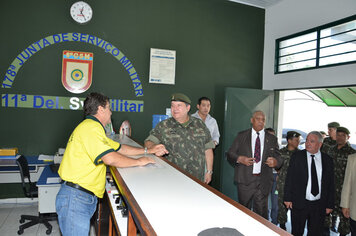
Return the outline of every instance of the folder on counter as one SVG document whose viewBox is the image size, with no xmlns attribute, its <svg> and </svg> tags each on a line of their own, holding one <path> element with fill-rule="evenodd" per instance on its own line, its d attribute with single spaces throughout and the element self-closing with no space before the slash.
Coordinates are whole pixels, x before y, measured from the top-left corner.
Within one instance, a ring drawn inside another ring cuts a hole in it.
<svg viewBox="0 0 356 236">
<path fill-rule="evenodd" d="M 18 152 L 18 149 L 16 148 L 0 148 L 0 156 L 16 156 Z"/>
</svg>

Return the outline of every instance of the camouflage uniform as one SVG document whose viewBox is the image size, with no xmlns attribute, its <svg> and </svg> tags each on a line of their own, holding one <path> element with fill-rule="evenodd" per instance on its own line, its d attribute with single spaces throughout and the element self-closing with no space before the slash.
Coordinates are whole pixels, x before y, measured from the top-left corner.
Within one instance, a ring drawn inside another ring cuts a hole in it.
<svg viewBox="0 0 356 236">
<path fill-rule="evenodd" d="M 336 145 L 336 140 L 331 139 L 331 137 L 328 137 L 323 140 L 323 144 L 321 148 L 321 152 L 328 153 L 329 153 L 329 149 Z"/>
<path fill-rule="evenodd" d="M 188 122 L 181 124 L 173 118 L 173 117 L 160 122 L 150 133 L 149 137 L 144 141 L 151 141 L 157 144 L 164 144 L 169 153 L 166 158 L 170 161 L 197 178 L 203 181 L 205 174 L 205 150 L 215 147 L 211 137 L 210 132 L 202 120 L 190 116 Z"/>
<path fill-rule="evenodd" d="M 332 213 L 333 216 L 339 216 L 340 220 L 338 228 L 338 232 L 342 235 L 347 235 L 350 231 L 349 219 L 345 218 L 342 213 L 340 205 L 342 188 L 344 179 L 345 171 L 347 163 L 347 159 L 350 154 L 356 153 L 356 151 L 351 147 L 349 143 L 347 143 L 340 149 L 337 148 L 337 145 L 332 146 L 329 150 L 328 155 L 332 157 L 334 162 L 335 189 L 335 207 Z M 330 217 L 327 217 L 327 222 L 330 227 Z"/>
<path fill-rule="evenodd" d="M 287 147 L 283 147 L 285 148 L 280 149 L 281 156 L 283 160 L 283 164 L 281 168 L 278 171 L 277 187 L 278 195 L 278 223 L 281 224 L 286 224 L 287 220 L 287 210 L 289 210 L 285 207 L 283 199 L 284 195 L 284 186 L 288 168 L 291 155 L 296 151 L 299 149 L 297 149 L 293 151 L 289 151 Z"/>
</svg>

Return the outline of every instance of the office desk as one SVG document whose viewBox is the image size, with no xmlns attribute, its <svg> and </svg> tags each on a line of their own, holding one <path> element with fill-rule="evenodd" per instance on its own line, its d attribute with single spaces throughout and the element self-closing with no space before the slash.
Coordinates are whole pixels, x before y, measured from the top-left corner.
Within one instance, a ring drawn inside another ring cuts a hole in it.
<svg viewBox="0 0 356 236">
<path fill-rule="evenodd" d="M 229 198 L 225 196 L 209 186 L 204 184 L 195 178 L 184 173 L 177 167 L 163 159 L 150 155 L 155 159 L 156 164 L 142 167 L 124 168 L 115 168 L 111 167 L 111 171 L 134 219 L 135 223 L 142 235 L 196 235 L 200 232 L 207 229 L 217 227 L 221 228 L 223 227 L 232 228 L 237 230 L 244 235 L 291 235 Z M 125 144 L 137 146 L 139 145 L 126 137 L 118 136 L 114 136 L 111 138 Z M 130 235 L 130 216 L 128 219 L 128 235 Z M 137 235 L 134 230 L 132 235 Z"/>
<path fill-rule="evenodd" d="M 4 159 L 0 158 L 0 183 L 21 183 L 21 178 L 20 176 L 18 167 L 16 163 L 16 159 Z M 46 162 L 42 160 L 38 160 L 38 156 L 25 156 L 28 162 L 32 181 L 35 182 L 38 180 L 45 166 L 53 162 Z"/>
<path fill-rule="evenodd" d="M 51 170 L 49 165 L 46 165 L 43 170 L 41 175 L 38 181 L 37 182 L 38 191 L 39 213 L 43 214 L 44 213 L 54 213 L 56 212 L 55 205 L 56 196 L 59 190 L 61 185 L 60 182 L 60 178 L 58 174 L 59 173 L 55 173 Z M 54 180 L 57 180 L 57 182 L 51 183 L 50 182 Z"/>
</svg>

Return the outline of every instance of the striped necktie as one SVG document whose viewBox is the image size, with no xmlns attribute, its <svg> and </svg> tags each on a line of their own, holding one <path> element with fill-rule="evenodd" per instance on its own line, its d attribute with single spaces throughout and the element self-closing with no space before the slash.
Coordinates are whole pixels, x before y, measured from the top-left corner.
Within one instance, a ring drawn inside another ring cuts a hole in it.
<svg viewBox="0 0 356 236">
<path fill-rule="evenodd" d="M 260 161 L 261 157 L 261 147 L 259 135 L 259 132 L 257 132 L 257 137 L 255 143 L 255 147 L 254 154 L 255 162 L 258 163 Z"/>
</svg>

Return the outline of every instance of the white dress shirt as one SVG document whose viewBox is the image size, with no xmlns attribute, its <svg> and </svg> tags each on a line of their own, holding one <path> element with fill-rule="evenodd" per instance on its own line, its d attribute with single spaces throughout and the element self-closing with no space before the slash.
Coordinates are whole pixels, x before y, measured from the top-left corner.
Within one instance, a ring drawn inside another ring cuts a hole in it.
<svg viewBox="0 0 356 236">
<path fill-rule="evenodd" d="M 217 123 L 215 119 L 209 114 L 208 114 L 206 118 L 205 123 L 210 132 L 212 139 L 216 144 L 217 146 L 219 143 L 219 139 L 220 135 Z M 199 115 L 197 110 L 192 116 L 198 118 L 202 120 L 202 119 Z"/>
<path fill-rule="evenodd" d="M 321 154 L 320 149 L 317 153 L 313 154 L 307 152 L 307 156 L 308 172 L 308 179 L 306 191 L 306 199 L 310 201 L 312 201 L 319 200 L 321 195 L 321 185 L 322 169 L 322 165 Z M 311 167 L 312 159 L 311 155 L 315 155 L 314 157 L 315 167 L 316 165 L 317 178 L 318 178 L 319 194 L 316 196 L 312 195 L 311 190 Z"/>
<path fill-rule="evenodd" d="M 253 167 L 253 174 L 260 174 L 261 170 L 262 160 L 264 145 L 265 132 L 263 128 L 260 132 L 259 130 L 260 146 L 261 151 L 260 156 L 261 158 L 259 162 L 258 163 L 254 162 Z M 256 140 L 257 136 L 257 132 L 252 128 L 251 138 L 252 150 L 252 157 L 254 157 L 255 145 Z"/>
</svg>

